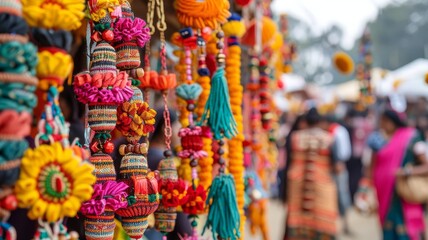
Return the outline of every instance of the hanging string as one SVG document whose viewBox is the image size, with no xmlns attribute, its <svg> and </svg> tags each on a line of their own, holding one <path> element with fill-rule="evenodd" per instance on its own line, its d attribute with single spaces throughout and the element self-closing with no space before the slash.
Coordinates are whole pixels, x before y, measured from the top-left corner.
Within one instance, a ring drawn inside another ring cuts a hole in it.
<svg viewBox="0 0 428 240">
<path fill-rule="evenodd" d="M 164 127 L 165 142 L 167 150 L 171 150 L 171 145 L 172 129 L 170 119 L 170 113 L 167 104 L 167 100 L 168 90 L 167 90 L 163 92 L 164 106 L 164 113 L 165 129 Z"/>
</svg>

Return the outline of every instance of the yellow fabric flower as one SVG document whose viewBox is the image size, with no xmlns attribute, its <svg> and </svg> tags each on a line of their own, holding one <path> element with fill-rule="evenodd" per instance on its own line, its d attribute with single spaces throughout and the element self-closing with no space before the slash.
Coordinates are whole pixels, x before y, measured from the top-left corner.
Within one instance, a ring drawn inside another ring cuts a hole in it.
<svg viewBox="0 0 428 240">
<path fill-rule="evenodd" d="M 337 52 L 333 57 L 333 63 L 337 70 L 341 73 L 346 75 L 351 74 L 354 70 L 354 63 L 352 59 L 349 55 L 344 52 Z"/>
<path fill-rule="evenodd" d="M 102 18 L 106 17 L 107 13 L 107 10 L 110 14 L 111 13 L 115 10 L 115 8 L 121 5 L 124 1 L 122 0 L 97 0 L 95 6 L 91 6 L 91 12 L 90 10 L 91 19 L 96 22 L 100 21 Z"/>
<path fill-rule="evenodd" d="M 73 60 L 70 54 L 61 52 L 57 52 L 53 53 L 47 50 L 45 50 L 38 53 L 39 63 L 37 66 L 37 76 L 39 79 L 39 88 L 46 90 L 51 86 L 62 87 L 65 79 L 72 73 L 73 67 Z"/>
<path fill-rule="evenodd" d="M 54 222 L 63 217 L 74 217 L 80 208 L 82 202 L 90 199 L 93 191 L 92 186 L 96 180 L 95 176 L 92 174 L 93 166 L 84 162 L 74 154 L 71 148 L 63 148 L 59 142 L 52 145 L 42 145 L 33 150 L 31 149 L 27 150 L 22 160 L 20 177 L 16 184 L 15 191 L 18 201 L 19 208 L 29 208 L 28 217 L 32 219 L 42 218 L 50 222 Z"/>
<path fill-rule="evenodd" d="M 85 2 L 84 0 L 22 0 L 23 10 L 23 15 L 29 25 L 33 27 L 42 27 L 52 29 L 74 30 L 80 27 L 82 20 L 84 16 Z"/>
</svg>

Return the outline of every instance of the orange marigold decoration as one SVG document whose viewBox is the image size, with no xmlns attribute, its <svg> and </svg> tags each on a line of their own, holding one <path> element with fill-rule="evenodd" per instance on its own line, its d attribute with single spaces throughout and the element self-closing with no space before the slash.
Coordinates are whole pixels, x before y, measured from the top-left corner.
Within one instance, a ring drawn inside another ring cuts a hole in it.
<svg viewBox="0 0 428 240">
<path fill-rule="evenodd" d="M 354 63 L 352 59 L 349 55 L 344 52 L 338 52 L 334 54 L 333 59 L 333 64 L 337 70 L 341 73 L 345 75 L 347 75 L 351 74 L 354 70 Z"/>
<path fill-rule="evenodd" d="M 185 26 L 191 27 L 197 29 L 202 29 L 205 27 L 209 27 L 212 29 L 217 29 L 219 22 L 226 22 L 230 14 L 228 10 L 230 6 L 229 0 L 207 0 L 203 1 L 197 0 L 175 0 L 175 7 L 177 12 L 177 16 L 180 23 Z"/>
<path fill-rule="evenodd" d="M 238 39 L 243 36 L 243 31 L 245 28 L 240 16 L 236 14 L 232 14 L 232 16 L 229 20 L 223 27 L 225 34 L 228 38 L 228 48 L 226 62 L 226 77 L 228 80 L 228 85 L 230 97 L 230 102 L 234 118 L 237 124 L 237 135 L 228 141 L 228 146 L 230 150 L 228 156 L 228 160 L 229 164 L 228 168 L 235 181 L 235 188 L 241 221 L 240 230 L 242 235 L 244 233 L 245 215 L 244 209 L 245 195 L 244 176 L 245 172 L 244 161 L 244 155 L 243 142 L 245 138 L 244 135 L 242 110 L 243 88 L 241 84 L 241 48 Z M 245 237 L 241 235 L 241 240 Z"/>
</svg>

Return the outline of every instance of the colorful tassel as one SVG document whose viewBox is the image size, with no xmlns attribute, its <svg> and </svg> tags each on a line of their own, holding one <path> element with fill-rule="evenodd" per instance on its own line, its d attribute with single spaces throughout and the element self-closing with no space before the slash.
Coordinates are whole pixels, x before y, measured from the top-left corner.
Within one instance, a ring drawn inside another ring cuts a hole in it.
<svg viewBox="0 0 428 240">
<path fill-rule="evenodd" d="M 234 240 L 240 238 L 240 219 L 238 207 L 236 199 L 235 188 L 233 177 L 228 174 L 223 174 L 214 178 L 207 200 L 207 205 L 209 205 L 210 210 L 202 234 L 209 228 L 212 232 L 213 239 L 225 239 Z"/>
<path fill-rule="evenodd" d="M 206 105 L 202 121 L 206 121 L 211 128 L 214 134 L 214 138 L 218 140 L 224 137 L 229 139 L 237 134 L 237 125 L 233 116 L 231 109 L 228 89 L 226 80 L 225 75 L 224 67 L 217 69 L 217 70 L 212 78 L 211 92 Z"/>
</svg>

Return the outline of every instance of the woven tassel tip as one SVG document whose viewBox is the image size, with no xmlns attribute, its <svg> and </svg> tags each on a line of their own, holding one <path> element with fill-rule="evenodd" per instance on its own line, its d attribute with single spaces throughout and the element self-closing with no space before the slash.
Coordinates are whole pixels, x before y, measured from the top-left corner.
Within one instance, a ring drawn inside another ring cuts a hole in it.
<svg viewBox="0 0 428 240">
<path fill-rule="evenodd" d="M 211 91 L 205 107 L 203 116 L 202 117 L 202 122 L 206 121 L 211 128 L 215 139 L 218 140 L 224 137 L 229 139 L 233 137 L 237 134 L 237 125 L 232 113 L 230 102 L 229 92 L 225 75 L 224 68 L 218 68 L 212 78 L 212 82 Z"/>
<path fill-rule="evenodd" d="M 207 200 L 207 204 L 209 205 L 209 211 L 206 223 L 203 230 L 203 235 L 206 229 L 210 229 L 213 235 L 213 239 L 222 239 L 235 240 L 240 238 L 240 216 L 236 199 L 234 179 L 230 174 L 221 174 L 214 179 L 209 192 Z"/>
</svg>

